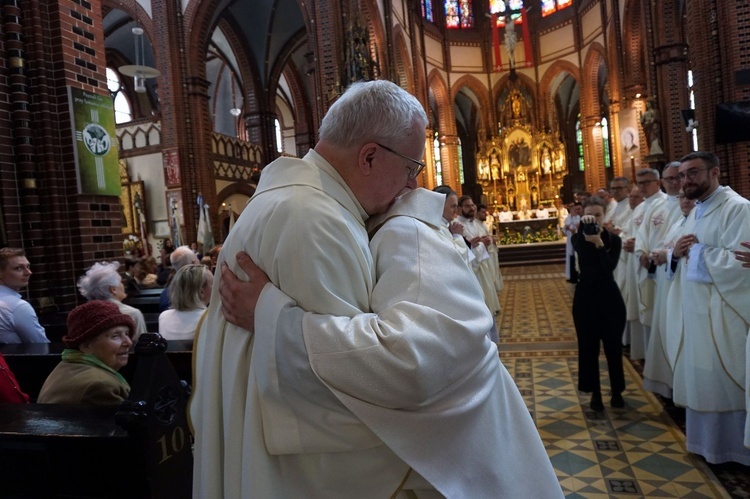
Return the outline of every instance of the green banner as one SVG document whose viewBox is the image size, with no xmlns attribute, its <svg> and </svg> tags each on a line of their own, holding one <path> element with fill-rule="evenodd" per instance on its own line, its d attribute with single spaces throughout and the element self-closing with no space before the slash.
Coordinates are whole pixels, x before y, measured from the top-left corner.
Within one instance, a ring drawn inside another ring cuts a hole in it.
<svg viewBox="0 0 750 499">
<path fill-rule="evenodd" d="M 105 195 L 120 196 L 120 187 L 118 152 L 113 101 L 110 96 L 90 93 L 76 88 L 68 87 L 68 92 L 74 141 L 74 151 L 77 169 L 78 189 L 79 194 Z"/>
</svg>

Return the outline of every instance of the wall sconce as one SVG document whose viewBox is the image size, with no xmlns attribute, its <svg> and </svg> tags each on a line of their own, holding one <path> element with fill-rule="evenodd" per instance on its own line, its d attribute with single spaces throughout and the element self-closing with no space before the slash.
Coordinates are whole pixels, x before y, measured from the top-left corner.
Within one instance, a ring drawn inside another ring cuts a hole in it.
<svg viewBox="0 0 750 499">
<path fill-rule="evenodd" d="M 122 66 L 117 69 L 123 75 L 129 76 L 134 78 L 134 90 L 138 93 L 146 93 L 145 79 L 149 78 L 155 78 L 161 75 L 157 69 L 143 65 L 145 58 L 144 48 L 143 29 L 137 26 L 131 29 L 134 36 L 135 54 L 135 64 Z"/>
</svg>

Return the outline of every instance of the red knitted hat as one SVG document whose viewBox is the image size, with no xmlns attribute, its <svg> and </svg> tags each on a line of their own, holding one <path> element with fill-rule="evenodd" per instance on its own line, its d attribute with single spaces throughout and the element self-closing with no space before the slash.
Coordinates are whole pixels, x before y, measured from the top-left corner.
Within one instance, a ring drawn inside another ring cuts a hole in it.
<svg viewBox="0 0 750 499">
<path fill-rule="evenodd" d="M 129 327 L 129 336 L 133 338 L 135 327 L 133 320 L 128 316 L 120 312 L 119 308 L 114 302 L 95 300 L 83 304 L 77 307 L 70 312 L 67 319 L 67 335 L 62 338 L 67 348 L 76 348 L 82 343 L 95 337 L 101 333 L 113 327 L 122 325 Z"/>
</svg>

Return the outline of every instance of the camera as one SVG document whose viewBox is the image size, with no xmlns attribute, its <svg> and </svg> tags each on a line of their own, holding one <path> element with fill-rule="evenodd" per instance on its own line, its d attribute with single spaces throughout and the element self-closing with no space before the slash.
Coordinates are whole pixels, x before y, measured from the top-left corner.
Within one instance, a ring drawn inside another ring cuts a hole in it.
<svg viewBox="0 0 750 499">
<path fill-rule="evenodd" d="M 599 224 L 597 223 L 582 223 L 581 225 L 581 229 L 584 235 L 595 235 L 599 233 Z"/>
</svg>

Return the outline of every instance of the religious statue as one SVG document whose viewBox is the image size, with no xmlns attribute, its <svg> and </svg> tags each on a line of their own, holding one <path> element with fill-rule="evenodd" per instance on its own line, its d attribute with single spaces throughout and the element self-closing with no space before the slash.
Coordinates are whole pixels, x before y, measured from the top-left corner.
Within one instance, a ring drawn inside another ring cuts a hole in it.
<svg viewBox="0 0 750 499">
<path fill-rule="evenodd" d="M 514 70 L 515 66 L 515 48 L 517 40 L 517 36 L 515 30 L 515 24 L 511 16 L 507 15 L 505 19 L 505 35 L 504 39 L 505 43 L 505 47 L 509 58 L 509 65 L 511 70 Z"/>
<path fill-rule="evenodd" d="M 493 179 L 499 179 L 500 175 L 500 166 L 497 153 L 494 150 L 490 156 L 490 168 Z"/>
<path fill-rule="evenodd" d="M 489 168 L 487 162 L 483 159 L 479 160 L 479 165 L 478 169 L 479 175 L 478 175 L 480 179 L 489 179 Z"/>
<path fill-rule="evenodd" d="M 522 117 L 522 108 L 520 96 L 516 93 L 514 93 L 511 98 L 511 102 L 512 118 L 517 119 Z"/>
<path fill-rule="evenodd" d="M 552 159 L 549 147 L 545 144 L 542 149 L 541 156 L 541 165 L 543 173 L 547 174 L 551 173 L 552 163 Z"/>
<path fill-rule="evenodd" d="M 661 126 L 660 114 L 653 99 L 649 99 L 646 103 L 646 110 L 641 117 L 641 123 L 649 145 L 649 154 L 652 155 L 663 154 L 660 142 L 660 130 Z"/>
</svg>

